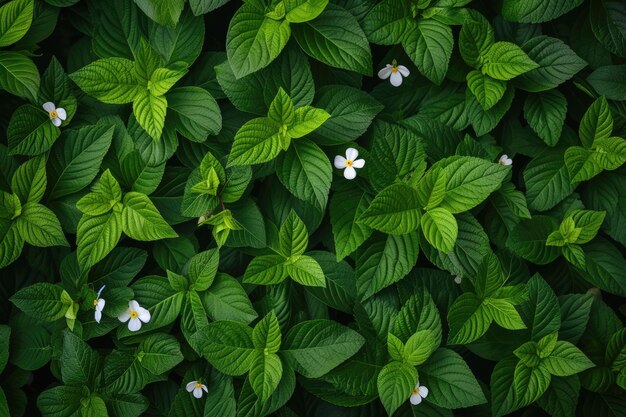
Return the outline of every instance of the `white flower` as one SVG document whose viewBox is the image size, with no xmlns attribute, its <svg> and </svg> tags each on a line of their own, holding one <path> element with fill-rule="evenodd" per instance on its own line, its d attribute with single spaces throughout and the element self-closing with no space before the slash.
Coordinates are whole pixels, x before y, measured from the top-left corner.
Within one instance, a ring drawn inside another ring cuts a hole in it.
<svg viewBox="0 0 626 417">
<path fill-rule="evenodd" d="M 513 160 L 509 158 L 508 155 L 504 154 L 500 157 L 500 158 L 498 162 L 500 165 L 507 166 L 512 165 Z"/>
<path fill-rule="evenodd" d="M 397 87 L 401 85 L 404 77 L 408 77 L 410 75 L 410 71 L 406 67 L 402 65 L 397 65 L 395 58 L 392 63 L 393 64 L 388 64 L 378 72 L 378 77 L 384 80 L 390 78 L 391 86 Z"/>
<path fill-rule="evenodd" d="M 151 318 L 151 314 L 147 309 L 143 308 L 139 305 L 137 301 L 131 300 L 129 303 L 129 309 L 118 316 L 118 320 L 122 322 L 128 322 L 128 329 L 131 331 L 138 331 L 141 327 L 142 323 L 148 323 Z"/>
<path fill-rule="evenodd" d="M 365 164 L 365 159 L 356 159 L 358 156 L 358 150 L 353 148 L 348 148 L 346 151 L 346 157 L 341 156 L 339 155 L 335 156 L 334 162 L 334 166 L 338 169 L 344 169 L 344 177 L 349 180 L 353 180 L 356 176 L 356 172 L 355 168 L 363 168 Z"/>
<path fill-rule="evenodd" d="M 192 391 L 194 397 L 199 399 L 201 398 L 203 394 L 203 390 L 208 393 L 208 390 L 206 386 L 198 381 L 190 381 L 186 386 L 186 390 L 191 393 Z"/>
<path fill-rule="evenodd" d="M 421 403 L 423 398 L 426 398 L 429 392 L 428 388 L 424 386 L 420 386 L 418 381 L 415 387 L 412 391 L 410 398 L 410 400 L 411 404 L 416 405 L 420 404 Z"/>
<path fill-rule="evenodd" d="M 100 323 L 102 316 L 102 310 L 104 309 L 105 305 L 105 300 L 101 298 L 100 297 L 101 293 L 105 287 L 105 285 L 103 285 L 98 291 L 96 299 L 94 299 L 93 303 L 95 311 L 94 317 L 95 316 L 96 323 Z"/>
<path fill-rule="evenodd" d="M 54 126 L 59 127 L 63 121 L 67 119 L 67 115 L 65 109 L 61 108 L 56 108 L 54 103 L 50 102 L 43 103 L 43 109 L 49 113 L 49 116 Z"/>
<path fill-rule="evenodd" d="M 462 280 L 462 277 L 460 275 L 456 275 L 454 278 L 454 282 L 457 284 L 461 284 Z"/>
</svg>

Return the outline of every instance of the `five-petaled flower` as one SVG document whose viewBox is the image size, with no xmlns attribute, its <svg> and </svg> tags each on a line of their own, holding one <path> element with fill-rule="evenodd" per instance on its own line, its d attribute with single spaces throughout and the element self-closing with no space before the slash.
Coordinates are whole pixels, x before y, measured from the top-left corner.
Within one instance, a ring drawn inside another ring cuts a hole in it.
<svg viewBox="0 0 626 417">
<path fill-rule="evenodd" d="M 101 298 L 100 297 L 100 296 L 102 292 L 105 287 L 105 285 L 104 285 L 98 290 L 96 299 L 94 299 L 93 304 L 95 311 L 95 312 L 94 316 L 97 323 L 100 323 L 102 316 L 102 310 L 104 309 L 105 305 L 105 300 Z"/>
<path fill-rule="evenodd" d="M 62 122 L 67 119 L 67 114 L 64 108 L 56 108 L 55 104 L 51 102 L 45 102 L 42 107 L 48 113 L 50 118 L 53 124 L 57 127 L 61 126 Z"/>
<path fill-rule="evenodd" d="M 186 386 L 186 390 L 191 393 L 192 391 L 194 397 L 200 399 L 203 395 L 203 390 L 208 393 L 208 389 L 207 389 L 206 385 L 205 385 L 198 381 L 190 381 Z"/>
<path fill-rule="evenodd" d="M 118 320 L 122 322 L 128 322 L 128 329 L 131 331 L 138 331 L 141 327 L 142 323 L 148 323 L 151 318 L 151 314 L 147 309 L 143 308 L 139 305 L 136 300 L 129 301 L 129 306 L 127 310 L 118 316 Z"/>
<path fill-rule="evenodd" d="M 338 169 L 344 169 L 344 177 L 349 180 L 355 179 L 356 175 L 356 168 L 362 168 L 365 164 L 365 159 L 356 159 L 358 156 L 358 150 L 354 148 L 349 148 L 346 150 L 346 154 L 345 158 L 340 155 L 335 156 L 334 162 L 334 166 Z"/>
<path fill-rule="evenodd" d="M 511 158 L 509 158 L 507 154 L 503 154 L 499 159 L 498 163 L 501 165 L 506 166 L 512 165 L 512 161 L 513 162 Z"/>
<path fill-rule="evenodd" d="M 410 400 L 411 404 L 416 405 L 420 404 L 421 403 L 423 398 L 426 398 L 429 392 L 428 388 L 424 386 L 420 386 L 419 381 L 418 381 L 415 387 L 412 391 L 410 398 Z"/>
<path fill-rule="evenodd" d="M 407 77 L 410 75 L 410 71 L 406 67 L 402 65 L 397 65 L 396 59 L 393 59 L 392 64 L 388 64 L 378 72 L 378 77 L 383 80 L 384 80 L 389 78 L 392 86 L 397 87 L 401 85 L 403 81 L 403 77 Z"/>
</svg>

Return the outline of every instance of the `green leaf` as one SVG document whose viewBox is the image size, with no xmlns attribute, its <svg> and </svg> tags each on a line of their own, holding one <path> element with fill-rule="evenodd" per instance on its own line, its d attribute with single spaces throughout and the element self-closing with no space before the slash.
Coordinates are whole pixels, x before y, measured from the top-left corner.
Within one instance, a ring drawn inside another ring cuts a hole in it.
<svg viewBox="0 0 626 417">
<path fill-rule="evenodd" d="M 595 100 L 584 114 L 579 127 L 579 136 L 582 143 L 586 148 L 591 148 L 596 140 L 610 137 L 613 130 L 613 119 L 606 97 L 602 96 Z"/>
<path fill-rule="evenodd" d="M 152 73 L 147 83 L 147 88 L 150 93 L 155 96 L 161 96 L 167 93 L 187 72 L 186 65 L 173 65 L 172 68 L 156 68 Z"/>
<path fill-rule="evenodd" d="M 513 304 L 505 300 L 491 298 L 487 298 L 484 305 L 489 314 L 499 326 L 509 330 L 516 330 L 525 329 L 526 326 Z"/>
<path fill-rule="evenodd" d="M 77 253 L 79 264 L 82 270 L 86 270 L 100 261 L 116 246 L 121 236 L 122 230 L 122 217 L 120 212 L 112 211 L 108 213 L 95 216 L 84 214 L 79 221 L 77 228 Z"/>
<path fill-rule="evenodd" d="M 34 101 L 38 92 L 40 81 L 39 73 L 33 61 L 22 54 L 17 52 L 7 51 L 0 51 L 0 88 L 5 90 L 11 94 Z"/>
<path fill-rule="evenodd" d="M 557 228 L 557 224 L 551 217 L 545 216 L 535 216 L 531 219 L 525 219 L 519 222 L 510 233 L 506 243 L 507 247 L 519 256 L 534 263 L 542 265 L 547 264 L 555 260 L 559 254 L 558 248 L 551 246 L 546 246 L 546 242 L 550 233 Z"/>
<path fill-rule="evenodd" d="M 593 0 L 589 10 L 589 19 L 591 23 L 591 28 L 593 33 L 602 46 L 615 54 L 622 56 L 626 55 L 626 37 L 622 30 L 625 19 L 619 4 L 614 2 L 602 0 Z"/>
<path fill-rule="evenodd" d="M 48 171 L 50 187 L 50 198 L 55 199 L 78 192 L 88 186 L 98 174 L 100 165 L 112 142 L 114 128 L 105 126 L 91 126 L 66 132 L 62 141 L 53 148 L 48 161 Z"/>
<path fill-rule="evenodd" d="M 269 118 L 264 117 L 251 120 L 247 122 L 237 131 L 229 158 L 227 166 L 248 165 L 258 164 L 273 160 L 280 152 L 283 147 L 282 142 L 283 139 L 279 133 L 279 126 Z"/>
<path fill-rule="evenodd" d="M 552 352 L 542 360 L 541 365 L 543 367 L 551 374 L 557 376 L 569 376 L 583 371 L 594 366 L 596 366 L 585 356 L 586 355 L 575 346 L 569 342 L 563 341 L 559 341 Z"/>
<path fill-rule="evenodd" d="M 61 225 L 56 216 L 51 210 L 41 204 L 33 203 L 29 203 L 24 206 L 21 214 L 16 221 L 17 228 L 22 238 L 28 243 L 34 246 L 42 247 L 59 246 L 69 246 L 61 228 Z"/>
<path fill-rule="evenodd" d="M 422 217 L 421 224 L 422 232 L 430 244 L 436 249 L 446 253 L 452 250 L 456 241 L 458 233 L 458 226 L 455 218 L 448 210 L 441 208 L 436 208 L 428 210 Z"/>
<path fill-rule="evenodd" d="M 0 47 L 5 47 L 15 43 L 25 35 L 29 29 L 33 18 L 34 4 L 33 0 L 13 0 L 0 7 Z"/>
<path fill-rule="evenodd" d="M 536 273 L 528 283 L 529 299 L 528 303 L 521 305 L 520 313 L 530 331 L 530 336 L 531 340 L 536 341 L 553 332 L 558 330 L 560 326 L 560 312 L 558 306 L 558 301 L 554 293 L 548 284 Z"/>
<path fill-rule="evenodd" d="M 365 344 L 365 339 L 357 332 L 334 321 L 320 319 L 301 322 L 290 329 L 284 339 L 282 352 L 300 374 L 308 378 L 317 378 L 324 375 L 354 355 Z"/>
<path fill-rule="evenodd" d="M 226 50 L 231 67 L 236 77 L 240 78 L 264 68 L 278 56 L 287 43 L 292 32 L 288 21 L 277 21 L 265 16 L 264 3 L 259 0 L 254 0 L 246 3 L 235 12 L 229 24 L 226 43 Z"/>
<path fill-rule="evenodd" d="M 401 0 L 385 0 L 375 5 L 366 15 L 363 21 L 364 30 L 369 40 L 374 43 L 382 45 L 394 45 L 400 43 L 414 27 L 414 22 L 411 16 L 411 10 L 409 2 Z"/>
<path fill-rule="evenodd" d="M 434 332 L 430 330 L 419 330 L 408 339 L 404 351 L 404 356 L 405 362 L 413 366 L 418 366 L 424 363 L 437 348 L 438 346 L 439 338 L 435 336 Z"/>
<path fill-rule="evenodd" d="M 139 346 L 137 355 L 142 366 L 153 374 L 158 375 L 167 372 L 173 368 L 183 360 L 183 356 L 181 352 L 179 342 L 172 335 L 161 334 L 157 333 L 149 336 L 144 339 Z"/>
<path fill-rule="evenodd" d="M 167 101 L 165 97 L 152 95 L 152 93 L 146 90 L 140 90 L 135 96 L 133 102 L 133 113 L 140 126 L 155 140 L 159 140 L 164 126 L 167 108 Z"/>
<path fill-rule="evenodd" d="M 276 174 L 283 185 L 295 196 L 300 199 L 308 202 L 321 209 L 325 209 L 332 180 L 332 168 L 326 154 L 316 145 L 312 142 L 307 140 L 294 141 L 290 148 L 276 160 Z"/>
<path fill-rule="evenodd" d="M 509 42 L 496 42 L 489 48 L 483 58 L 484 62 L 481 71 L 495 79 L 507 81 L 532 70 L 540 66 L 535 62 L 517 45 Z"/>
<path fill-rule="evenodd" d="M 473 70 L 467 74 L 468 87 L 484 110 L 489 110 L 501 99 L 506 91 L 506 82 L 500 80 L 494 79 L 487 75 L 483 74 L 477 70 Z"/>
<path fill-rule="evenodd" d="M 285 18 L 288 22 L 295 23 L 302 23 L 314 19 L 321 14 L 328 4 L 328 0 L 288 0 L 284 1 L 286 14 Z"/>
<path fill-rule="evenodd" d="M 91 349 L 89 345 L 82 341 L 79 337 L 67 330 L 63 331 L 63 347 L 60 359 L 61 371 L 62 378 L 64 383 L 70 385 L 93 385 L 102 369 L 103 364 L 99 354 Z"/>
<path fill-rule="evenodd" d="M 420 370 L 420 384 L 429 387 L 429 392 L 428 401 L 438 406 L 451 409 L 469 407 L 487 402 L 480 385 L 463 359 L 456 352 L 442 348 L 435 351 L 428 361 Z"/>
<path fill-rule="evenodd" d="M 262 319 L 254 326 L 252 334 L 252 340 L 255 348 L 264 351 L 263 353 L 277 353 L 279 350 L 281 345 L 282 337 L 278 320 L 273 310 Z"/>
<path fill-rule="evenodd" d="M 285 265 L 285 269 L 288 275 L 295 281 L 306 286 L 325 287 L 326 283 L 324 273 L 317 261 L 309 256 L 304 255 L 298 256 L 292 261 L 288 261 Z"/>
<path fill-rule="evenodd" d="M 296 257 L 304 253 L 308 244 L 308 232 L 304 223 L 298 216 L 294 210 L 291 210 L 281 226 L 279 233 L 279 251 L 285 258 Z"/>
<path fill-rule="evenodd" d="M 288 127 L 286 133 L 292 138 L 300 138 L 312 132 L 322 125 L 330 116 L 325 110 L 316 108 L 309 106 L 303 106 L 295 110 L 294 121 Z"/>
<path fill-rule="evenodd" d="M 136 240 L 148 241 L 178 237 L 176 233 L 162 217 L 150 199 L 144 194 L 133 192 L 126 193 L 123 201 L 124 207 L 122 213 L 122 227 L 125 234 Z"/>
<path fill-rule="evenodd" d="M 167 26 L 176 26 L 184 6 L 184 0 L 134 0 L 137 5 L 149 18 L 162 25 Z"/>
<path fill-rule="evenodd" d="M 37 397 L 37 406 L 44 417 L 69 417 L 77 414 L 82 415 L 79 411 L 82 405 L 81 401 L 85 392 L 85 387 L 75 387 L 62 385 L 45 390 Z"/>
<path fill-rule="evenodd" d="M 189 87 L 181 87 L 170 91 L 167 95 L 167 117 L 172 120 L 173 125 L 177 131 L 190 140 L 197 142 L 203 142 L 207 139 L 209 135 L 215 135 L 219 133 L 222 127 L 222 117 L 217 103 L 210 93 L 205 90 L 198 87 L 191 86 Z"/>
<path fill-rule="evenodd" d="M 347 190 L 334 193 L 331 199 L 329 208 L 336 254 L 337 260 L 341 260 L 356 250 L 370 236 L 372 232 L 371 228 L 357 221 L 357 220 L 368 207 L 371 202 L 371 198 L 366 194 L 358 190 Z M 345 204 L 346 201 L 351 201 L 353 204 Z"/>
<path fill-rule="evenodd" d="M 402 235 L 376 236 L 372 241 L 357 252 L 356 261 L 356 276 L 357 294 L 365 299 L 398 281 L 408 274 L 416 264 L 419 251 L 419 239 L 416 233 Z"/>
<path fill-rule="evenodd" d="M 252 305 L 245 291 L 239 282 L 235 279 L 223 273 L 218 273 L 212 285 L 203 295 L 202 300 L 208 314 L 214 321 L 227 320 L 249 323 L 258 316 Z"/>
<path fill-rule="evenodd" d="M 23 204 L 31 203 L 32 204 L 38 203 L 43 197 L 47 186 L 46 169 L 46 161 L 44 157 L 38 157 L 29 160 L 20 166 L 14 173 L 11 179 L 11 189 Z"/>
<path fill-rule="evenodd" d="M 252 330 L 246 325 L 238 322 L 228 321 L 217 321 L 199 330 L 192 338 L 196 340 L 196 344 L 202 348 L 202 354 L 216 369 L 228 375 L 237 376 L 245 374 L 251 367 L 256 353 L 252 340 Z"/>
<path fill-rule="evenodd" d="M 439 205 L 439 207 L 446 209 L 452 213 L 457 213 L 469 210 L 482 202 L 494 191 L 499 188 L 508 171 L 506 167 L 473 157 L 451 157 L 441 162 L 444 171 L 447 179 L 445 196 Z"/>
<path fill-rule="evenodd" d="M 464 293 L 454 301 L 448 312 L 448 320 L 450 328 L 448 343 L 453 344 L 467 344 L 479 338 L 486 333 L 491 323 L 492 319 L 487 308 L 483 307 L 482 300 L 472 293 Z"/>
<path fill-rule="evenodd" d="M 417 370 L 413 366 L 400 362 L 394 361 L 383 367 L 378 376 L 377 383 L 378 393 L 388 415 L 392 415 L 410 396 L 412 390 L 417 382 L 418 376 Z"/>
<path fill-rule="evenodd" d="M 391 185 L 378 193 L 365 212 L 362 213 L 357 220 L 360 223 L 371 228 L 390 234 L 406 234 L 416 230 L 420 227 L 421 211 L 417 191 L 413 188 L 405 184 L 399 183 Z"/>
<path fill-rule="evenodd" d="M 281 379 L 283 371 L 283 367 L 280 357 L 276 354 L 257 350 L 255 354 L 255 358 L 251 365 L 249 377 L 250 384 L 257 395 L 260 401 L 267 401 L 271 395 L 275 392 Z"/>
<path fill-rule="evenodd" d="M 10 326 L 4 325 L 0 325 L 0 335 L 3 337 L 0 340 L 0 372 L 4 371 L 9 358 L 9 341 L 11 330 Z"/>
<path fill-rule="evenodd" d="M 587 81 L 597 93 L 611 100 L 622 100 L 626 99 L 626 77 L 624 77 L 624 70 L 626 69 L 626 65 L 607 65 L 596 69 L 587 77 Z"/>
<path fill-rule="evenodd" d="M 544 142 L 550 146 L 555 146 L 561 135 L 564 124 L 567 111 L 567 100 L 558 90 L 551 90 L 546 92 L 528 96 L 524 105 L 524 116 L 530 126 Z"/>
<path fill-rule="evenodd" d="M 563 159 L 562 152 L 546 152 L 541 155 L 531 160 L 525 169 L 523 175 L 526 186 L 526 197 L 530 208 L 540 211 L 548 210 L 552 208 L 572 193 L 575 187 L 571 182 L 567 167 L 565 165 Z"/>
<path fill-rule="evenodd" d="M 569 46 L 559 39 L 546 36 L 538 36 L 528 40 L 522 44 L 522 48 L 529 58 L 538 64 L 538 67 L 520 76 L 515 79 L 515 85 L 527 91 L 536 92 L 550 90 L 570 79 L 588 64 L 576 54 Z"/>
<path fill-rule="evenodd" d="M 371 76 L 372 72 L 371 53 L 366 37 L 354 16 L 344 9 L 331 3 L 325 9 L 317 18 L 294 26 L 292 30 L 296 40 L 304 52 L 315 59 L 329 66 L 348 70 Z M 340 32 L 335 31 L 337 27 L 343 28 Z"/>
<path fill-rule="evenodd" d="M 569 173 L 572 183 L 576 183 L 590 179 L 602 172 L 603 167 L 598 154 L 594 151 L 577 146 L 572 146 L 565 151 L 565 163 Z"/>
<path fill-rule="evenodd" d="M 626 296 L 626 261 L 623 256 L 617 248 L 606 240 L 597 238 L 585 246 L 585 252 L 586 270 L 582 274 L 582 278 L 605 291 L 622 296 Z"/>
<path fill-rule="evenodd" d="M 2 219 L 0 222 L 0 267 L 4 267 L 15 261 L 20 255 L 23 249 L 24 241 L 18 232 L 17 225 L 13 222 Z"/>
<path fill-rule="evenodd" d="M 60 299 L 64 290 L 59 286 L 47 283 L 37 283 L 30 286 L 23 288 L 15 293 L 9 300 L 18 308 L 29 315 L 38 320 L 49 321 L 54 321 L 64 316 L 68 306 Z"/>
<path fill-rule="evenodd" d="M 53 125 L 48 115 L 42 110 L 31 105 L 25 105 L 20 107 L 12 114 L 7 131 L 7 136 L 10 154 L 29 155 L 29 156 L 38 155 L 43 153 L 50 149 L 55 141 L 60 136 L 60 129 Z"/>
<path fill-rule="evenodd" d="M 493 29 L 485 17 L 477 13 L 473 13 L 470 20 L 469 17 L 461 28 L 459 36 L 459 50 L 463 59 L 466 63 L 474 68 L 479 68 L 481 65 L 481 56 L 484 56 L 494 42 L 494 33 Z"/>
<path fill-rule="evenodd" d="M 198 291 L 203 291 L 209 288 L 212 284 L 217 273 L 219 260 L 219 251 L 215 249 L 204 251 L 196 255 L 191 259 L 189 264 L 188 275 L 191 281 L 191 285 L 190 289 Z"/>
<path fill-rule="evenodd" d="M 91 62 L 91 63 L 68 76 L 87 94 L 105 103 L 112 104 L 124 104 L 129 103 L 135 99 L 142 91 L 141 87 L 139 86 L 134 62 L 123 58 L 106 58 Z"/>
<path fill-rule="evenodd" d="M 278 284 L 286 279 L 288 275 L 284 263 L 287 259 L 281 255 L 265 255 L 255 257 L 250 263 L 246 269 L 243 280 L 244 283 L 264 285 Z"/>
<path fill-rule="evenodd" d="M 567 13 L 582 4 L 583 0 L 550 0 L 546 1 L 540 0 L 531 0 L 523 2 L 518 2 L 514 0 L 504 0 L 502 7 L 502 14 L 505 19 L 512 22 L 529 23 L 539 23 L 553 20 Z"/>
<path fill-rule="evenodd" d="M 415 28 L 411 30 L 403 42 L 403 46 L 407 54 L 415 64 L 419 70 L 424 76 L 437 85 L 441 84 L 447 72 L 449 63 L 453 48 L 453 36 L 451 28 L 447 25 L 435 19 L 424 19 L 419 21 Z"/>
</svg>

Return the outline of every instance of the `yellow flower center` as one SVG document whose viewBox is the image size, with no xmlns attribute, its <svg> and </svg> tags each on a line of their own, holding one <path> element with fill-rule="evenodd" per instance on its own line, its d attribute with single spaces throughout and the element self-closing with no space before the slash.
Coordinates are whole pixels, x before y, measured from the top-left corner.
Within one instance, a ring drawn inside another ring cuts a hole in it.
<svg viewBox="0 0 626 417">
<path fill-rule="evenodd" d="M 345 164 L 347 168 L 348 167 L 352 167 L 353 163 L 353 161 L 351 160 L 346 160 Z"/>
<path fill-rule="evenodd" d="M 198 382 L 196 382 L 195 387 L 195 388 L 199 389 L 197 388 L 202 388 L 202 384 Z"/>
<path fill-rule="evenodd" d="M 93 304 L 94 307 L 96 307 L 98 303 L 98 299 L 94 299 Z"/>
<path fill-rule="evenodd" d="M 138 317 L 138 312 L 136 311 L 131 311 L 130 313 L 130 317 L 134 319 Z"/>
<path fill-rule="evenodd" d="M 393 66 L 391 70 L 392 73 L 394 73 L 398 72 L 398 68 L 395 66 Z"/>
<path fill-rule="evenodd" d="M 412 392 L 413 395 L 419 394 L 417 393 L 419 392 L 418 389 L 413 389 Z"/>
<path fill-rule="evenodd" d="M 53 110 L 49 112 L 49 114 L 51 119 L 59 117 L 58 116 L 58 112 L 55 110 Z"/>
</svg>

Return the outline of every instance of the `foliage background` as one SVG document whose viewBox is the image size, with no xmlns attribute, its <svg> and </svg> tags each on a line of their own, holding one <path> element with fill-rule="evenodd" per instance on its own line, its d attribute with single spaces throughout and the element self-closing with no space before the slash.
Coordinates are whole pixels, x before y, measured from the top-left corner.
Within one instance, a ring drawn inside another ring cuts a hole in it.
<svg viewBox="0 0 626 417">
<path fill-rule="evenodd" d="M 626 332 L 623 326 L 626 289 L 626 172 L 622 166 L 626 159 L 626 4 L 616 0 L 413 0 L 302 0 L 230 2 L 222 0 L 13 0 L 0 2 L 0 266 L 0 415 L 91 416 L 408 416 L 497 415 L 626 416 Z M 116 318 L 133 298 L 151 312 L 151 321 L 134 334 Z M 354 146 L 367 163 L 350 182 L 331 162 Z M 378 70 L 395 60 L 411 70 L 399 88 L 375 77 Z M 67 120 L 57 129 L 41 106 L 49 100 L 67 111 Z M 418 379 L 430 393 L 417 407 L 407 401 Z M 106 303 L 101 323 L 95 322 L 93 302 L 101 285 Z M 183 388 L 196 379 L 206 384 L 209 392 L 198 400 Z M 509 167 L 497 163 L 503 153 L 514 161 Z"/>
</svg>

